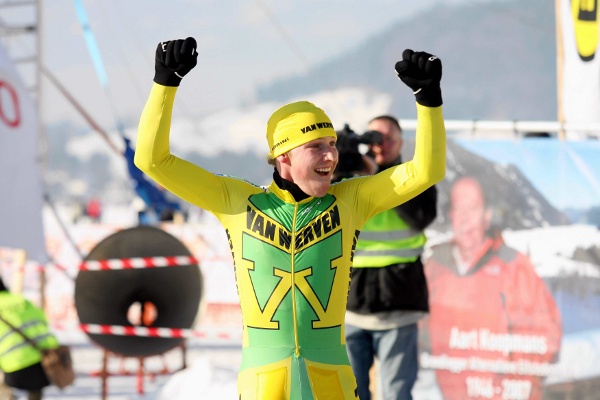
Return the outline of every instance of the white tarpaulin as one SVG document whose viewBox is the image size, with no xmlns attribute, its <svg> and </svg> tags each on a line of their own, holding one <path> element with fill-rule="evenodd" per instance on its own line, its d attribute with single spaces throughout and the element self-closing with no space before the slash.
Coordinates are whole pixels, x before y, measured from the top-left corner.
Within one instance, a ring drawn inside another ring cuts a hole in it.
<svg viewBox="0 0 600 400">
<path fill-rule="evenodd" d="M 3 48 L 0 47 L 0 241 L 0 247 L 23 249 L 27 252 L 27 258 L 44 263 L 46 259 L 42 215 L 43 203 L 41 177 L 38 162 L 38 132 L 37 109 L 29 93 L 20 78 L 16 69 Z"/>
<path fill-rule="evenodd" d="M 598 45 L 599 39 L 597 1 L 575 0 L 558 0 L 557 7 L 558 21 L 561 31 L 558 36 L 559 44 L 558 64 L 559 70 L 559 93 L 563 94 L 559 101 L 559 107 L 562 111 L 562 117 L 567 124 L 577 123 L 595 123 L 600 122 L 600 57 Z"/>
</svg>

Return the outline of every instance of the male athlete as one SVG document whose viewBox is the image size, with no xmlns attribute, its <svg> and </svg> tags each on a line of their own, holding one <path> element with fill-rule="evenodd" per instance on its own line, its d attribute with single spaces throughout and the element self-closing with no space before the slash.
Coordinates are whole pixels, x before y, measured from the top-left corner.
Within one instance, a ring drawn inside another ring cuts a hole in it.
<svg viewBox="0 0 600 400">
<path fill-rule="evenodd" d="M 237 382 L 240 400 L 273 399 L 298 400 L 357 399 L 355 379 L 347 356 L 344 335 L 344 321 L 353 253 L 361 226 L 373 215 L 407 201 L 442 179 L 445 173 L 445 135 L 440 84 L 442 69 L 440 60 L 430 54 L 405 50 L 401 61 L 396 64 L 397 75 L 415 92 L 419 123 L 417 128 L 415 154 L 413 160 L 372 176 L 349 179 L 333 185 L 329 182 L 338 160 L 335 128 L 323 110 L 306 100 L 288 104 L 275 111 L 267 122 L 266 135 L 269 148 L 268 162 L 275 166 L 272 183 L 266 189 L 237 178 L 213 174 L 170 153 L 169 138 L 173 105 L 178 84 L 197 63 L 196 41 L 192 38 L 159 43 L 156 52 L 154 84 L 140 120 L 135 159 L 136 165 L 165 188 L 185 200 L 214 214 L 225 228 L 233 256 L 236 281 L 243 319 L 243 356 Z"/>
</svg>

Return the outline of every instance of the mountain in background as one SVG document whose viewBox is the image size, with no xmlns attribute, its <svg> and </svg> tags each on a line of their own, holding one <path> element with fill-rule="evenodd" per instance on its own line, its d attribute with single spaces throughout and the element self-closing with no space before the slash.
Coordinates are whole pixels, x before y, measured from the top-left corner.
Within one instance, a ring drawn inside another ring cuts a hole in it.
<svg viewBox="0 0 600 400">
<path fill-rule="evenodd" d="M 290 98 L 340 87 L 361 87 L 391 94 L 394 98 L 392 108 L 399 118 L 414 118 L 414 104 L 410 96 L 405 96 L 406 87 L 395 77 L 394 66 L 405 48 L 426 51 L 440 57 L 443 63 L 442 87 L 444 103 L 444 114 L 447 119 L 532 120 L 556 120 L 557 112 L 555 2 L 545 0 L 474 2 L 457 6 L 438 5 L 410 19 L 397 22 L 377 35 L 369 38 L 354 50 L 330 61 L 317 65 L 308 74 L 284 79 L 259 87 L 257 91 L 258 101 L 286 101 Z"/>
<path fill-rule="evenodd" d="M 435 186 L 438 188 L 438 216 L 430 228 L 442 232 L 446 232 L 451 230 L 450 222 L 448 218 L 450 189 L 455 181 L 465 176 L 470 176 L 476 179 L 481 185 L 485 195 L 487 207 L 493 210 L 492 225 L 502 231 L 507 230 L 519 230 L 569 224 L 569 217 L 550 203 L 514 165 L 502 165 L 495 163 L 467 150 L 450 139 L 447 142 L 447 155 L 446 178 Z M 404 161 L 410 159 L 414 151 L 414 140 L 405 140 L 402 153 Z"/>
<path fill-rule="evenodd" d="M 444 112 L 446 119 L 501 119 L 556 120 L 556 67 L 554 3 L 540 0 L 531 0 L 523 2 L 511 1 L 480 2 L 457 6 L 439 5 L 411 19 L 399 22 L 370 38 L 351 52 L 317 66 L 307 75 L 287 78 L 258 88 L 258 102 L 283 103 L 294 97 L 346 87 L 360 87 L 366 90 L 393 94 L 392 110 L 399 110 L 397 117 L 411 119 L 415 117 L 413 97 L 404 93 L 409 89 L 395 77 L 393 67 L 404 48 L 428 51 L 441 57 L 444 68 L 443 80 Z M 447 178 L 440 184 L 440 224 L 447 224 L 444 218 L 449 183 L 467 171 L 476 171 L 494 205 L 498 217 L 502 213 L 507 229 L 519 229 L 564 223 L 567 217 L 549 204 L 515 166 L 497 166 L 449 141 L 448 151 L 457 164 L 449 162 Z M 86 162 L 64 154 L 66 142 L 78 134 L 63 125 L 49 135 L 51 152 L 49 170 L 50 181 L 48 187 L 53 198 L 69 198 L 68 181 L 88 182 L 89 190 L 79 191 L 79 199 L 93 193 L 110 195 L 110 199 L 126 203 L 133 195 L 124 166 L 122 175 L 110 179 L 107 168 L 96 168 L 109 162 L 101 159 L 107 155 L 99 155 Z M 257 184 L 267 184 L 271 178 L 272 167 L 267 165 L 263 155 L 249 151 L 243 154 L 224 152 L 213 158 L 192 152 L 181 155 L 213 172 L 240 177 Z M 524 203 L 528 197 L 535 199 L 536 206 L 528 209 L 514 206 Z M 412 157 L 412 148 L 405 146 L 406 159 Z M 494 187 L 486 187 L 488 182 L 494 182 Z M 493 175 L 494 179 L 484 178 Z"/>
</svg>

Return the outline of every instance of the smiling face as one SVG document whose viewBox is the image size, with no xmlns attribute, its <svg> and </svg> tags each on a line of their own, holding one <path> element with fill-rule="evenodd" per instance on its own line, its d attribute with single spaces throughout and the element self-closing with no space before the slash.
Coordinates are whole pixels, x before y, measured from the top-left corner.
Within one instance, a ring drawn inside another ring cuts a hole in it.
<svg viewBox="0 0 600 400">
<path fill-rule="evenodd" d="M 295 183 L 302 191 L 310 196 L 317 197 L 322 197 L 326 195 L 330 185 L 331 176 L 338 162 L 338 152 L 335 144 L 337 140 L 333 137 L 330 136 L 313 140 L 295 148 L 277 157 L 279 170 L 281 177 Z"/>
</svg>

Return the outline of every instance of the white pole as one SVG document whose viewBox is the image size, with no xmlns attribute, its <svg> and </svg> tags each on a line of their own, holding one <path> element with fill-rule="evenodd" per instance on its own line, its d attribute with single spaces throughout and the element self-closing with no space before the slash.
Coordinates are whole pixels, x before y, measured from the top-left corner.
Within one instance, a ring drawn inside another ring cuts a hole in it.
<svg viewBox="0 0 600 400">
<path fill-rule="evenodd" d="M 557 115 L 558 121 L 561 125 L 561 129 L 557 133 L 559 138 L 563 140 L 565 139 L 565 130 L 564 128 L 565 120 L 563 108 L 563 91 L 564 57 L 563 34 L 561 4 L 562 0 L 555 0 L 556 35 L 557 51 L 557 59 L 556 63 L 557 69 Z"/>
</svg>

